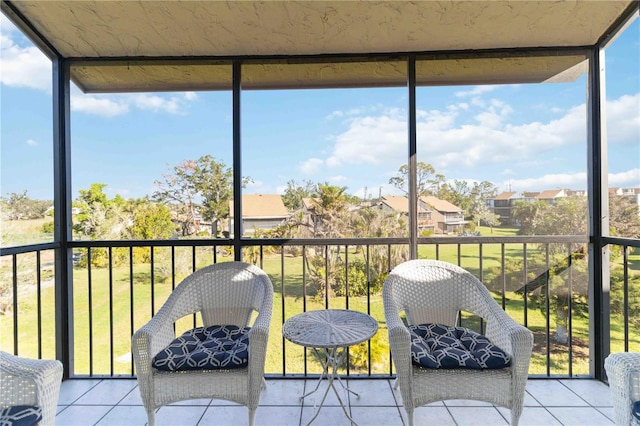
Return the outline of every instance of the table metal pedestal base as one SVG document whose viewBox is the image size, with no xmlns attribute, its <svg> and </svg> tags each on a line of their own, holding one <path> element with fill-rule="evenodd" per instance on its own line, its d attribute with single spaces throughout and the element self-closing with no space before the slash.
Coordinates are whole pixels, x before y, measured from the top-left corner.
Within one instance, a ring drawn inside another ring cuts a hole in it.
<svg viewBox="0 0 640 426">
<path fill-rule="evenodd" d="M 320 350 L 313 348 L 311 349 L 323 367 L 323 371 L 314 389 L 300 397 L 301 402 L 308 396 L 318 391 L 321 382 L 326 378 L 328 382 L 322 398 L 319 404 L 314 404 L 314 407 L 317 407 L 314 415 L 306 425 L 310 425 L 317 417 L 322 407 L 330 389 L 333 389 L 346 416 L 350 420 L 352 424 L 357 425 L 349 413 L 347 408 L 334 384 L 336 379 L 344 390 L 355 395 L 358 400 L 360 395 L 346 386 L 342 381 L 338 373 L 338 368 L 346 358 L 348 352 L 347 348 L 333 347 Z"/>
</svg>

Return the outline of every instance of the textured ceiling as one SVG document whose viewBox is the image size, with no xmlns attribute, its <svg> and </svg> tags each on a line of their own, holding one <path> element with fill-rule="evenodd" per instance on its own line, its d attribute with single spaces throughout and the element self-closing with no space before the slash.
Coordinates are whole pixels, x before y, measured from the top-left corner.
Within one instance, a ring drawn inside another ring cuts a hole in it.
<svg viewBox="0 0 640 426">
<path fill-rule="evenodd" d="M 399 53 L 414 52 L 471 51 L 496 49 L 584 47 L 594 45 L 633 1 L 405 1 L 186 1 L 22 1 L 8 3 L 64 57 L 81 59 L 128 58 L 133 60 L 110 64 L 73 62 L 72 77 L 82 89 L 90 91 L 170 90 L 221 89 L 230 87 L 230 66 L 212 63 L 211 59 L 237 57 L 252 58 L 282 56 Z M 345 61 L 308 64 L 283 60 L 245 66 L 243 84 L 246 88 L 316 87 L 369 85 L 376 86 L 405 84 L 406 65 L 393 61 Z M 569 69 L 571 79 L 580 74 L 577 67 L 585 58 L 578 54 L 570 60 L 548 56 L 546 61 L 535 58 L 508 58 L 500 62 L 484 57 L 467 60 L 463 58 L 425 61 L 418 77 L 422 84 L 447 84 L 524 81 L 546 81 Z M 163 60 L 155 63 L 135 61 L 135 58 L 159 58 Z M 174 58 L 188 58 L 189 63 L 171 63 Z M 205 56 L 210 62 L 200 64 L 194 60 Z"/>
</svg>

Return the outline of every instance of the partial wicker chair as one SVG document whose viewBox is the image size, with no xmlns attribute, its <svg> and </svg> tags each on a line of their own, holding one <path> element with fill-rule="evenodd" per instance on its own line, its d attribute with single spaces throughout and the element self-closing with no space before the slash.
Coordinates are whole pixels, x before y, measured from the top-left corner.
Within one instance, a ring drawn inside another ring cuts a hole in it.
<svg viewBox="0 0 640 426">
<path fill-rule="evenodd" d="M 21 421 L 25 424 L 35 424 L 34 421 L 46 426 L 54 424 L 63 371 L 63 364 L 56 360 L 40 360 L 21 357 L 0 351 L 0 424 L 12 424 Z"/>
<path fill-rule="evenodd" d="M 610 354 L 605 360 L 605 369 L 607 373 L 613 406 L 616 425 L 625 426 L 632 424 L 640 424 L 640 420 L 633 415 L 634 404 L 640 404 L 640 353 L 636 352 L 621 352 Z"/>
<path fill-rule="evenodd" d="M 141 397 L 147 412 L 149 425 L 155 425 L 155 409 L 170 403 L 187 399 L 206 398 L 230 400 L 247 406 L 249 411 L 249 423 L 253 426 L 264 379 L 264 368 L 273 301 L 273 286 L 267 274 L 256 266 L 241 262 L 223 262 L 203 268 L 184 279 L 175 289 L 161 308 L 150 321 L 132 336 L 132 350 Z M 199 347 L 204 350 L 204 358 L 190 359 L 181 363 L 174 356 L 188 347 L 185 341 L 196 336 L 208 336 L 210 342 L 213 335 L 208 334 L 212 329 L 225 330 L 227 338 L 210 346 L 205 338 Z M 174 331 L 174 323 L 179 319 L 197 312 L 201 314 L 204 327 L 186 333 L 178 344 Z M 243 347 L 244 353 L 234 351 Z M 232 340 L 239 337 L 246 340 Z"/>
<path fill-rule="evenodd" d="M 392 357 L 397 373 L 397 380 L 410 425 L 414 425 L 414 409 L 431 402 L 450 399 L 468 399 L 484 401 L 511 409 L 511 424 L 516 426 L 522 411 L 533 340 L 533 335 L 528 329 L 516 323 L 497 303 L 483 284 L 469 272 L 455 265 L 440 261 L 428 260 L 412 260 L 402 263 L 393 269 L 385 281 L 383 289 L 384 312 L 387 324 Z M 413 362 L 412 347 L 416 336 L 411 330 L 426 324 L 438 324 L 451 327 L 456 326 L 460 312 L 472 313 L 486 320 L 485 337 L 502 351 L 502 356 L 510 361 L 510 366 L 491 369 L 476 369 L 440 367 L 426 368 Z M 403 311 L 406 317 L 406 325 L 401 316 Z"/>
</svg>

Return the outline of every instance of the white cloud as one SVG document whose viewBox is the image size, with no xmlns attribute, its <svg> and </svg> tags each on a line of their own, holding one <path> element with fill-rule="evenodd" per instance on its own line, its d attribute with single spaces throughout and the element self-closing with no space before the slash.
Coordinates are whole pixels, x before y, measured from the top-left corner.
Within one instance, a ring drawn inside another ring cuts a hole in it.
<svg viewBox="0 0 640 426">
<path fill-rule="evenodd" d="M 311 158 L 299 165 L 299 170 L 303 173 L 307 175 L 311 175 L 317 172 L 321 168 L 324 163 L 322 159 L 315 158 Z"/>
<path fill-rule="evenodd" d="M 375 117 L 370 116 L 354 119 L 350 124 L 350 128 L 345 132 L 337 136 L 332 154 L 327 160 L 327 166 L 336 167 L 345 164 L 378 164 L 402 158 L 406 161 L 407 151 L 406 144 L 407 126 L 406 119 L 401 120 L 396 111 L 389 111 L 387 115 Z"/>
<path fill-rule="evenodd" d="M 38 146 L 38 142 L 32 139 L 30 139 L 26 141 L 26 144 L 29 146 L 33 146 L 31 147 Z"/>
<path fill-rule="evenodd" d="M 496 85 L 482 85 L 480 86 L 475 86 L 473 89 L 465 91 L 459 91 L 455 93 L 455 97 L 476 97 L 480 95 L 485 93 L 490 92 L 500 87 Z"/>
<path fill-rule="evenodd" d="M 34 45 L 26 46 L 20 46 L 10 37 L 17 33 L 14 26 L 8 27 L 9 20 L 2 15 L 0 39 L 0 82 L 5 85 L 13 87 L 21 87 L 51 92 L 51 61 L 38 49 Z"/>
<path fill-rule="evenodd" d="M 608 177 L 608 182 L 610 187 L 640 187 L 640 168 L 635 168 L 637 169 L 632 169 L 625 172 L 615 173 L 610 173 Z"/>
<path fill-rule="evenodd" d="M 327 181 L 333 184 L 339 184 L 345 182 L 349 180 L 346 176 L 341 175 L 338 175 L 334 176 L 330 176 Z"/>
<path fill-rule="evenodd" d="M 417 111 L 418 158 L 426 158 L 438 171 L 451 167 L 474 167 L 480 164 L 491 165 L 507 162 L 511 164 L 538 159 L 548 160 L 550 151 L 576 144 L 585 144 L 587 137 L 585 104 L 567 109 L 561 117 L 547 122 L 533 121 L 522 124 L 511 124 L 506 121 L 513 112 L 512 106 L 496 98 L 483 102 L 484 107 L 471 107 L 475 112 L 475 123 L 457 123 L 460 109 L 456 107 L 442 110 Z M 344 132 L 336 136 L 333 150 L 327 160 L 327 165 L 334 167 L 347 164 L 405 164 L 407 156 L 407 119 L 405 113 L 395 110 L 376 116 L 365 116 L 352 119 Z M 640 130 L 639 95 L 624 95 L 607 103 L 607 112 L 610 143 L 637 143 Z"/>
<path fill-rule="evenodd" d="M 640 93 L 633 95 L 624 95 L 617 99 L 606 101 L 607 127 L 607 139 L 609 144 L 628 143 L 638 144 L 640 141 Z"/>
<path fill-rule="evenodd" d="M 536 178 L 520 179 L 513 179 L 503 182 L 499 187 L 505 191 L 511 188 L 511 191 L 519 192 L 528 191 L 537 191 L 551 189 L 586 189 L 587 177 L 586 171 L 577 173 L 557 174 L 547 174 Z"/>
<path fill-rule="evenodd" d="M 125 103 L 119 102 L 108 97 L 89 95 L 71 95 L 71 110 L 96 115 L 111 117 L 121 115 L 127 113 L 129 110 L 129 106 Z"/>
<path fill-rule="evenodd" d="M 128 113 L 134 109 L 143 110 L 149 110 L 153 112 L 162 112 L 170 114 L 184 114 L 190 102 L 197 99 L 197 94 L 191 92 L 187 92 L 183 94 L 173 95 L 167 98 L 158 95 L 146 94 L 96 95 L 85 95 L 78 91 L 71 96 L 71 106 L 72 110 L 101 116 L 112 117 Z"/>
<path fill-rule="evenodd" d="M 167 98 L 156 95 L 144 94 L 136 94 L 126 95 L 128 101 L 137 108 L 143 110 L 150 110 L 154 112 L 165 112 L 171 114 L 182 114 L 188 102 L 194 99 L 197 95 L 192 92 L 188 92 L 185 94 L 172 96 Z"/>
<path fill-rule="evenodd" d="M 516 192 L 531 191 L 537 191 L 549 189 L 572 189 L 576 190 L 581 189 L 586 190 L 587 180 L 587 172 L 573 173 L 547 174 L 536 178 L 520 179 L 512 179 L 505 181 L 498 185 L 501 190 L 506 191 L 510 189 Z M 609 173 L 608 180 L 609 187 L 621 187 L 625 188 L 632 187 L 640 187 L 640 168 L 618 173 Z"/>
</svg>

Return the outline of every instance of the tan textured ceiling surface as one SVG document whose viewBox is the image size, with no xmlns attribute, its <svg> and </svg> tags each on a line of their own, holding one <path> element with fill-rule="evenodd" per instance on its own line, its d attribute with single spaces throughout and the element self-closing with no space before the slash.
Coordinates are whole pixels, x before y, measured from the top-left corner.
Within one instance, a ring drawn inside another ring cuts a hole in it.
<svg viewBox="0 0 640 426">
<path fill-rule="evenodd" d="M 595 43 L 633 0 L 585 1 L 391 1 L 232 1 L 35 1 L 23 0 L 11 3 L 63 56 L 71 58 L 140 57 L 214 57 L 416 52 L 463 51 L 482 49 L 587 46 Z M 229 66 L 209 65 L 176 66 L 168 63 L 138 64 L 78 65 L 71 70 L 74 80 L 86 91 L 169 90 L 220 89 L 230 85 Z M 247 65 L 244 74 L 248 88 L 262 88 L 305 85 L 313 87 L 360 85 L 367 77 L 372 85 L 392 85 L 404 78 L 405 66 L 394 62 L 339 64 L 284 64 Z M 418 72 L 424 84 L 456 84 L 466 77 L 471 82 L 496 82 L 517 80 L 544 81 L 583 61 L 585 57 L 559 61 L 549 57 L 547 61 L 507 60 L 500 63 L 484 59 L 465 64 L 463 59 L 445 61 Z"/>
</svg>

